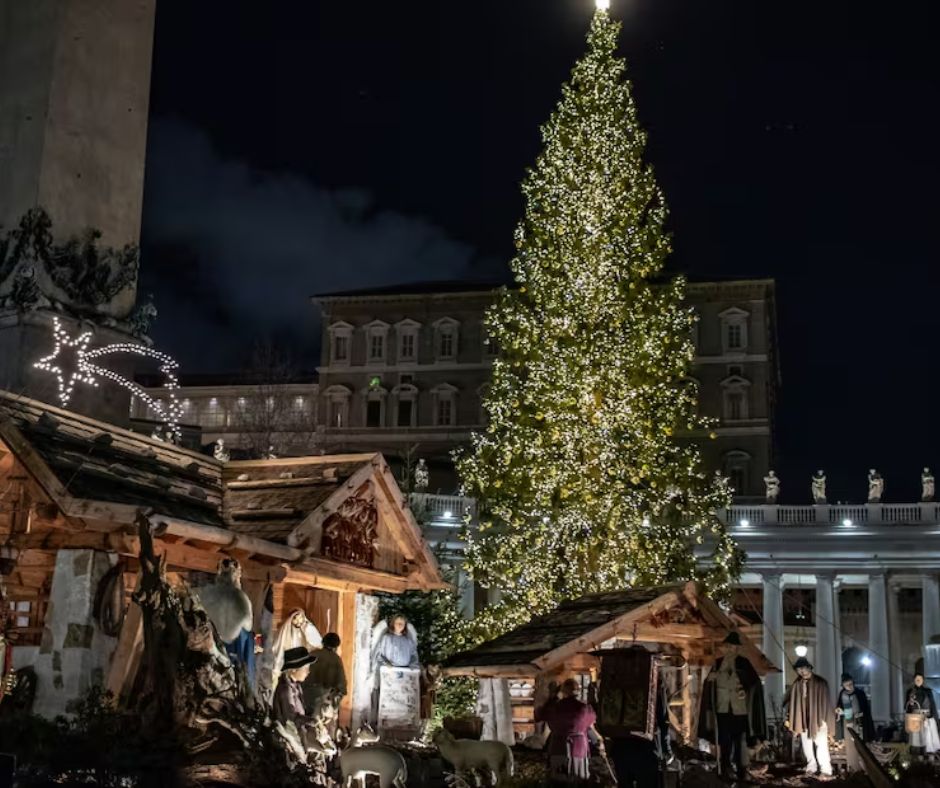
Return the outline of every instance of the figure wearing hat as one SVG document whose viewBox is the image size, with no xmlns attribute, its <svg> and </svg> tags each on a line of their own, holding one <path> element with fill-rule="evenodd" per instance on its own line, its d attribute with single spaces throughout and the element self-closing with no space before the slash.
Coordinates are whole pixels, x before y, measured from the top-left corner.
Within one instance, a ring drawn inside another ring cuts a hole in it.
<svg viewBox="0 0 940 788">
<path fill-rule="evenodd" d="M 840 741 L 845 740 L 845 745 L 847 764 L 850 771 L 859 771 L 862 767 L 853 738 L 846 733 L 846 728 L 851 728 L 867 742 L 874 741 L 875 731 L 868 698 L 863 690 L 855 687 L 853 675 L 844 672 L 841 677 L 842 685 L 836 701 L 835 711 L 836 717 L 836 740 Z"/>
<path fill-rule="evenodd" d="M 306 711 L 304 703 L 303 683 L 310 671 L 310 665 L 317 661 L 317 657 L 302 646 L 286 649 L 283 655 L 283 666 L 273 700 L 272 716 L 275 720 L 284 724 L 292 722 L 301 734 L 313 721 Z"/>
<path fill-rule="evenodd" d="M 806 773 L 813 776 L 818 772 L 825 776 L 832 776 L 832 769 L 828 741 L 829 732 L 834 730 L 834 715 L 827 681 L 813 673 L 813 667 L 805 657 L 800 657 L 793 665 L 798 677 L 790 686 L 783 701 L 783 706 L 787 711 L 786 726 L 795 735 L 799 735 L 807 762 Z"/>
<path fill-rule="evenodd" d="M 749 660 L 740 653 L 742 642 L 737 632 L 730 632 L 723 642 L 721 648 L 722 656 L 716 661 L 706 679 L 699 716 L 699 737 L 718 744 L 722 776 L 745 778 L 745 744 L 752 745 L 767 738 L 763 687 L 755 669 Z"/>
</svg>

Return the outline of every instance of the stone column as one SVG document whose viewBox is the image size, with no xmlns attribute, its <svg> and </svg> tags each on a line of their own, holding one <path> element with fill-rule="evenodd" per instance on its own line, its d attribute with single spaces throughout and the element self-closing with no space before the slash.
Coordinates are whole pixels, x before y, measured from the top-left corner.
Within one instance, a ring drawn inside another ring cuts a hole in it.
<svg viewBox="0 0 940 788">
<path fill-rule="evenodd" d="M 923 598 L 922 605 L 923 627 L 923 644 L 928 644 L 933 636 L 940 635 L 940 580 L 936 574 L 925 574 L 922 579 L 922 588 Z"/>
<path fill-rule="evenodd" d="M 353 731 L 357 730 L 363 722 L 371 720 L 372 712 L 371 640 L 372 630 L 378 615 L 378 598 L 363 594 L 357 594 L 355 609 L 355 645 L 352 676 L 348 677 L 348 682 L 352 696 L 351 727 Z"/>
<path fill-rule="evenodd" d="M 779 714 L 785 686 L 787 665 L 784 649 L 783 592 L 782 576 L 778 574 L 763 574 L 763 652 L 783 673 L 767 675 L 765 683 L 768 716 L 772 718 Z"/>
<path fill-rule="evenodd" d="M 816 577 L 816 601 L 815 616 L 816 638 L 816 672 L 827 680 L 833 689 L 839 685 L 841 674 L 841 657 L 837 645 L 839 641 L 838 624 L 835 614 L 833 583 L 835 577 L 830 573 L 818 573 Z"/>
<path fill-rule="evenodd" d="M 904 700 L 904 677 L 903 673 L 900 626 L 901 620 L 899 602 L 900 584 L 891 581 L 889 585 L 888 608 L 888 625 L 889 631 L 891 690 L 891 712 L 898 712 L 903 710 Z"/>
<path fill-rule="evenodd" d="M 877 722 L 886 722 L 890 719 L 891 707 L 890 701 L 891 691 L 891 682 L 890 665 L 888 659 L 890 648 L 888 632 L 888 617 L 886 579 L 883 573 L 869 576 L 868 612 L 869 622 L 869 654 L 871 661 L 871 702 L 873 719 Z"/>
<path fill-rule="evenodd" d="M 111 567 L 111 555 L 101 551 L 64 549 L 57 553 L 50 594 L 50 601 L 43 626 L 41 642 L 34 666 L 37 676 L 37 688 L 34 711 L 39 716 L 50 717 L 65 713 L 68 702 L 81 697 L 95 684 L 103 686 L 108 663 L 117 641 L 101 632 L 95 624 L 93 612 L 95 594 L 100 580 Z"/>
</svg>

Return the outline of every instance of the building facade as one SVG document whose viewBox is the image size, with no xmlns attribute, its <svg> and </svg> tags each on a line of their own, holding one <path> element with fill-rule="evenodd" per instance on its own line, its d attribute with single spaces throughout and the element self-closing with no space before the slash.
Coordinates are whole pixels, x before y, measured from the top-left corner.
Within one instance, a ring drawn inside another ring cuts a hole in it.
<svg viewBox="0 0 940 788">
<path fill-rule="evenodd" d="M 193 445 L 206 447 L 221 440 L 233 457 L 256 459 L 267 456 L 305 456 L 322 453 L 318 437 L 317 420 L 318 385 L 313 374 L 275 382 L 254 380 L 248 381 L 232 376 L 195 375 L 182 378 L 176 394 L 182 410 L 182 426 L 184 437 L 191 436 Z M 154 409 L 143 399 L 134 398 L 131 407 L 131 428 L 148 434 L 161 428 Z M 145 392 L 156 401 L 167 395 L 165 390 L 151 381 L 141 379 Z"/>
<path fill-rule="evenodd" d="M 314 297 L 323 314 L 319 417 L 323 443 L 331 451 L 353 451 L 372 446 L 391 457 L 420 456 L 429 461 L 432 469 L 431 487 L 441 492 L 451 492 L 456 482 L 448 471 L 451 450 L 467 442 L 472 432 L 484 424 L 481 400 L 490 379 L 493 353 L 485 338 L 484 313 L 493 300 L 494 288 L 438 284 L 408 289 L 368 291 Z M 706 466 L 728 475 L 740 499 L 763 499 L 763 478 L 772 465 L 774 409 L 779 376 L 776 357 L 774 284 L 770 279 L 692 284 L 688 288 L 688 301 L 699 317 L 694 336 L 697 352 L 692 374 L 699 387 L 700 412 L 718 420 L 717 439 L 701 441 Z"/>
</svg>

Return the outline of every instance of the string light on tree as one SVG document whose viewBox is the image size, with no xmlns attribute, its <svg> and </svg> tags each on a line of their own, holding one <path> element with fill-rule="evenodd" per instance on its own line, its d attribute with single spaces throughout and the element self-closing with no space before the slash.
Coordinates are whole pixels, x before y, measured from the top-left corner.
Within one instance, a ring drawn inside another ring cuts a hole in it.
<svg viewBox="0 0 940 788">
<path fill-rule="evenodd" d="M 726 594 L 744 559 L 715 512 L 730 504 L 728 480 L 707 474 L 691 435 L 708 435 L 712 424 L 698 415 L 695 388 L 689 381 L 694 314 L 684 303 L 685 281 L 659 282 L 669 249 L 665 201 L 644 153 L 646 134 L 640 126 L 623 63 L 616 55 L 620 26 L 608 12 L 609 2 L 598 1 L 588 37 L 588 51 L 575 67 L 556 110 L 542 130 L 544 148 L 522 186 L 527 205 L 515 237 L 517 254 L 510 264 L 518 287 L 502 291 L 487 314 L 487 332 L 500 351 L 484 401 L 488 426 L 457 459 L 465 493 L 481 502 L 480 532 L 468 534 L 467 565 L 476 581 L 502 592 L 503 603 L 482 611 L 498 629 L 547 610 L 560 600 L 596 591 L 700 578 L 713 593 Z"/>
<path fill-rule="evenodd" d="M 166 426 L 166 430 L 177 440 L 182 436 L 179 426 L 182 412 L 176 393 L 179 387 L 177 375 L 178 364 L 173 358 L 166 354 L 140 344 L 130 343 L 116 343 L 89 350 L 92 332 L 84 332 L 72 338 L 56 316 L 53 320 L 54 349 L 51 354 L 34 363 L 35 368 L 50 372 L 57 377 L 60 405 L 68 407 L 76 385 L 80 383 L 94 387 L 98 387 L 100 378 L 116 383 L 144 402 Z M 129 353 L 157 361 L 165 380 L 163 387 L 167 395 L 165 402 L 154 398 L 138 384 L 95 362 L 120 353 Z"/>
</svg>

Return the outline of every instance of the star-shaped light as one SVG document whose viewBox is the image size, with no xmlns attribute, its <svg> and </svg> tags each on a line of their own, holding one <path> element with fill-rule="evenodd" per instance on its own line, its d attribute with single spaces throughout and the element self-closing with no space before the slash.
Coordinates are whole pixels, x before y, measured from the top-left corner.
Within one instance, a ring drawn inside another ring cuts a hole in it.
<svg viewBox="0 0 940 788">
<path fill-rule="evenodd" d="M 53 333 L 55 344 L 53 352 L 35 363 L 33 367 L 54 373 L 58 382 L 60 402 L 64 408 L 69 404 L 76 383 L 84 383 L 95 387 L 99 384 L 90 371 L 86 356 L 92 336 L 92 332 L 84 332 L 75 337 L 70 337 L 57 318 L 53 318 Z"/>
<path fill-rule="evenodd" d="M 178 425 L 182 412 L 176 395 L 179 385 L 176 373 L 178 363 L 168 355 L 141 344 L 129 343 L 117 343 L 89 350 L 92 332 L 84 332 L 73 338 L 63 327 L 58 318 L 53 317 L 53 333 L 55 344 L 54 352 L 34 363 L 34 367 L 55 374 L 58 382 L 60 403 L 64 408 L 68 406 L 76 384 L 82 383 L 95 387 L 99 386 L 99 378 L 104 378 L 120 385 L 144 402 L 166 425 L 175 441 L 182 436 Z M 166 401 L 154 398 L 138 384 L 109 369 L 93 362 L 116 353 L 129 353 L 158 361 L 160 370 L 165 377 L 164 388 L 167 394 Z"/>
</svg>

